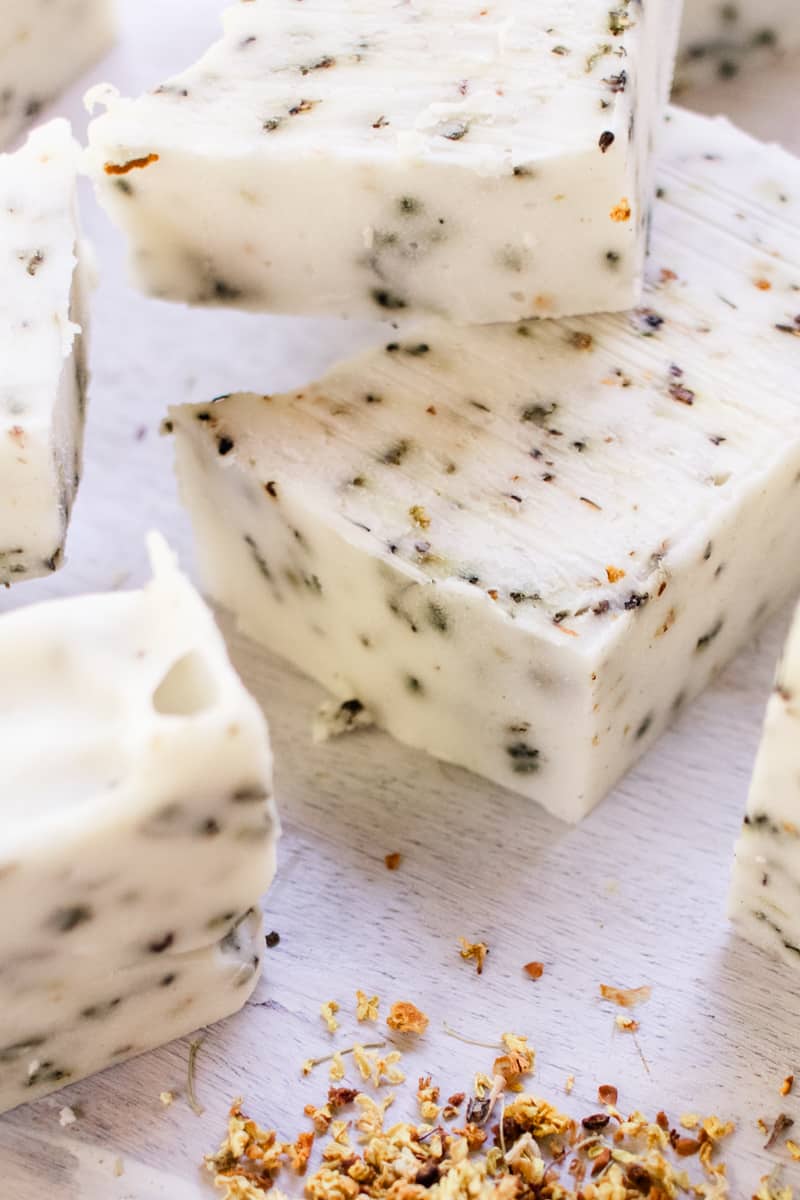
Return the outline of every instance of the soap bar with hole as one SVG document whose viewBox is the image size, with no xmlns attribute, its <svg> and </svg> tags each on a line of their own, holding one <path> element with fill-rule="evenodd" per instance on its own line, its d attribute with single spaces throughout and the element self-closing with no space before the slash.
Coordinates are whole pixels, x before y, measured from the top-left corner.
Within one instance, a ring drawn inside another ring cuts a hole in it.
<svg viewBox="0 0 800 1200">
<path fill-rule="evenodd" d="M 271 795 L 271 756 L 265 719 L 236 676 L 210 612 L 177 569 L 161 539 L 150 540 L 155 578 L 142 590 L 59 600 L 15 611 L 0 620 L 0 736 L 3 762 L 0 921 L 0 1099 L 8 1107 L 117 1060 L 111 1050 L 131 1046 L 130 1053 L 182 1034 L 241 1006 L 256 982 L 261 951 L 249 916 L 274 876 L 277 820 Z M 144 1012 L 162 1016 L 148 1032 Z M 108 1061 L 97 1061 L 100 1045 Z"/>
<path fill-rule="evenodd" d="M 679 92 L 690 86 L 704 86 L 720 80 L 734 81 L 745 71 L 768 68 L 788 54 L 800 52 L 800 6 L 796 0 L 739 0 L 730 4 L 716 0 L 685 0 L 683 22 L 676 69 L 675 88 Z"/>
<path fill-rule="evenodd" d="M 87 273 L 82 263 L 76 204 L 76 179 L 79 151 L 66 121 L 56 120 L 36 130 L 18 153 L 0 156 L 0 261 L 3 284 L 0 294 L 0 585 L 46 575 L 61 565 L 66 531 L 81 472 L 83 430 L 86 399 L 86 343 Z"/>
<path fill-rule="evenodd" d="M 800 905 L 798 901 L 798 850 L 800 846 L 800 613 L 798 609 L 777 673 L 773 692 L 768 704 L 761 742 L 754 769 L 742 830 L 737 844 L 728 912 L 738 931 L 751 942 L 800 966 Z"/>
<path fill-rule="evenodd" d="M 280 396 L 245 394 L 172 410 L 182 494 L 193 518 L 205 580 L 212 595 L 238 615 L 242 627 L 345 699 L 357 699 L 396 737 L 521 792 L 569 820 L 584 815 L 800 581 L 800 355 L 799 162 L 727 125 L 674 109 L 667 124 L 644 303 L 630 314 L 468 329 L 435 323 L 391 337 L 383 346 L 336 368 L 314 386 Z"/>
<path fill-rule="evenodd" d="M 425 310 L 466 323 L 626 308 L 638 301 L 651 195 L 651 141 L 669 91 L 680 13 L 676 0 L 591 0 L 558 6 L 550 0 L 410 0 L 250 0 L 226 11 L 223 37 L 196 64 L 135 101 L 99 93 L 109 110 L 91 124 L 89 162 L 100 201 L 129 237 L 134 276 L 153 295 L 200 304 L 230 304 L 273 312 L 397 318 Z"/>
<path fill-rule="evenodd" d="M 110 47 L 115 33 L 115 0 L 3 0 L 0 28 L 0 146 L 8 144 L 19 131 L 38 116 L 42 109 Z"/>
</svg>

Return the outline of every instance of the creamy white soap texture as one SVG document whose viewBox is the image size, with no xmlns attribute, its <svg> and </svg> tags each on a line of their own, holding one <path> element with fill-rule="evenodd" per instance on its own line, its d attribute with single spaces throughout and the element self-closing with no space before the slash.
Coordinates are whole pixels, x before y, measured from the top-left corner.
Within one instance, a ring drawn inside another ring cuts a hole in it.
<svg viewBox="0 0 800 1200">
<path fill-rule="evenodd" d="M 797 966 L 800 962 L 800 905 L 798 901 L 798 858 L 800 850 L 800 614 L 798 610 L 776 677 L 774 690 L 769 702 L 740 838 L 737 844 L 729 904 L 730 917 L 742 936 Z"/>
<path fill-rule="evenodd" d="M 396 737 L 522 792 L 571 821 L 586 813 L 800 580 L 800 262 L 800 162 L 741 134 L 729 125 L 673 109 L 667 126 L 644 304 L 630 314 L 464 330 L 437 323 L 387 339 L 385 346 L 336 369 L 314 386 L 282 396 L 236 395 L 210 405 L 172 409 L 182 494 L 192 514 L 206 583 L 215 598 L 236 612 L 243 628 L 346 699 L 356 698 Z"/>
<path fill-rule="evenodd" d="M 796 0 L 686 0 L 676 71 L 676 89 L 682 89 L 690 85 L 701 86 L 722 79 L 735 80 L 742 71 L 757 68 L 766 69 L 786 53 L 800 52 L 800 4 Z"/>
<path fill-rule="evenodd" d="M 0 7 L 0 146 L 8 143 L 21 128 L 35 120 L 41 110 L 110 47 L 115 31 L 114 0 L 2 0 Z"/>
<path fill-rule="evenodd" d="M 213 618 L 158 537 L 150 540 L 155 578 L 141 591 L 75 598 L 26 608 L 0 619 L 0 740 L 3 762 L 0 861 L 0 1110 L 7 1109 L 225 1016 L 241 1007 L 257 981 L 263 948 L 258 901 L 273 879 L 278 828 L 271 792 L 272 763 L 265 720 L 233 670 Z"/>
<path fill-rule="evenodd" d="M 397 317 L 423 310 L 473 323 L 629 307 L 638 300 L 651 191 L 650 150 L 670 84 L 681 6 L 673 0 L 595 0 L 553 6 L 552 0 L 303 0 L 249 0 L 226 11 L 224 36 L 197 64 L 138 100 L 105 99 L 109 111 L 91 124 L 89 160 L 100 200 L 129 237 L 134 276 L 159 297 L 291 313 Z"/>
<path fill-rule="evenodd" d="M 0 155 L 0 465 L 0 585 L 46 574 L 61 565 L 66 531 L 81 472 L 83 430 L 86 400 L 85 329 L 88 288 L 86 274 L 79 260 L 81 252 L 76 200 L 76 173 L 80 151 L 65 120 L 56 120 L 36 130 L 16 154 Z"/>
</svg>

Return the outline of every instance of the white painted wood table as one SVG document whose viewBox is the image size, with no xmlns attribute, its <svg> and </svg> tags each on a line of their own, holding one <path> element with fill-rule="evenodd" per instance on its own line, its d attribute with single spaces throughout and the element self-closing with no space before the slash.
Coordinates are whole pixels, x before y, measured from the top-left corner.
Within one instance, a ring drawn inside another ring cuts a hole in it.
<svg viewBox="0 0 800 1200">
<path fill-rule="evenodd" d="M 755 1118 L 784 1111 L 800 1119 L 800 1098 L 779 1096 L 782 1077 L 800 1067 L 800 977 L 734 938 L 723 916 L 731 854 L 786 615 L 762 635 L 579 829 L 566 828 L 522 800 L 370 732 L 315 748 L 309 728 L 322 696 L 318 688 L 233 633 L 223 618 L 236 664 L 264 707 L 272 727 L 285 832 L 277 881 L 266 902 L 267 928 L 280 931 L 280 945 L 267 952 L 265 976 L 245 1011 L 209 1031 L 198 1058 L 197 1090 L 206 1112 L 195 1116 L 186 1101 L 188 1038 L 0 1118 L 0 1200 L 197 1200 L 213 1194 L 199 1166 L 203 1152 L 216 1147 L 230 1099 L 243 1094 L 253 1115 L 291 1137 L 304 1127 L 302 1104 L 322 1101 L 328 1085 L 326 1067 L 301 1079 L 301 1061 L 367 1034 L 351 1015 L 357 986 L 391 1001 L 410 998 L 432 1016 L 430 1030 L 408 1062 L 409 1079 L 431 1071 L 446 1094 L 468 1088 L 473 1071 L 488 1067 L 492 1053 L 445 1036 L 442 1020 L 471 1037 L 494 1042 L 505 1029 L 528 1034 L 538 1053 L 535 1088 L 583 1114 L 595 1109 L 597 1084 L 616 1083 L 622 1109 L 667 1110 L 673 1118 L 690 1108 L 736 1118 L 739 1129 L 730 1147 L 733 1194 L 747 1198 L 776 1159 L 787 1160 L 786 1181 L 800 1182 L 785 1150 L 765 1154 Z M 0 612 L 41 598 L 138 584 L 145 577 L 144 533 L 160 527 L 191 565 L 188 524 L 176 501 L 169 444 L 156 433 L 166 405 L 240 388 L 271 390 L 301 382 L 344 351 L 376 339 L 376 329 L 186 310 L 142 299 L 125 283 L 121 242 L 86 194 L 85 224 L 97 250 L 103 277 L 94 302 L 93 377 L 86 471 L 69 541 L 69 565 L 57 577 L 0 594 Z M 118 49 L 56 107 L 86 128 L 80 97 L 86 84 L 109 77 L 128 93 L 152 85 L 194 57 L 214 35 L 221 0 L 123 0 L 124 36 Z M 796 64 L 686 101 L 711 111 L 724 106 L 743 124 L 800 151 Z M 616 1010 L 598 998 L 599 983 L 652 986 L 652 1000 L 639 1010 L 639 1042 L 615 1029 Z M 491 952 L 482 978 L 456 952 L 459 936 L 488 942 Z M 329 1036 L 317 1014 L 323 999 L 342 1003 L 340 1032 Z M 531 959 L 544 961 L 545 976 L 534 983 L 520 969 Z M 58 1111 L 68 1104 L 79 1114 L 77 1122 L 62 1129 Z M 404 857 L 399 871 L 388 872 L 383 856 L 396 850 Z M 562 1094 L 569 1073 L 577 1077 L 572 1099 Z M 169 1109 L 158 1098 L 167 1089 L 178 1097 Z"/>
</svg>

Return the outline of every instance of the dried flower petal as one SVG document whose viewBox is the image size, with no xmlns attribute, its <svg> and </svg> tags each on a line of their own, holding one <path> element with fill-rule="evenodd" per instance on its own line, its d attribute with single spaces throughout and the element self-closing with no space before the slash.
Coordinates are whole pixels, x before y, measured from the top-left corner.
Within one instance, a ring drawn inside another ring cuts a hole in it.
<svg viewBox="0 0 800 1200">
<path fill-rule="evenodd" d="M 474 960 L 476 965 L 477 974 L 482 975 L 484 963 L 489 951 L 489 947 L 485 942 L 470 943 L 463 937 L 458 939 L 461 947 L 460 952 L 461 958 L 467 960 Z"/>
<path fill-rule="evenodd" d="M 386 1023 L 389 1028 L 398 1032 L 420 1034 L 424 1033 L 429 1023 L 429 1017 L 409 1001 L 398 1001 L 393 1004 L 386 1019 Z"/>
<path fill-rule="evenodd" d="M 376 995 L 369 997 L 361 990 L 357 990 L 356 995 L 357 1004 L 356 1017 L 359 1022 L 370 1021 L 377 1021 L 379 1013 L 379 997 Z"/>
<path fill-rule="evenodd" d="M 334 1014 L 339 1011 L 339 1005 L 334 999 L 325 1003 L 321 1006 L 320 1013 L 321 1018 L 326 1024 L 329 1033 L 335 1033 L 339 1027 L 339 1023 L 335 1018 Z"/>
<path fill-rule="evenodd" d="M 603 999 L 610 1001 L 621 1007 L 630 1008 L 650 1000 L 652 990 L 648 985 L 637 988 L 621 988 L 605 985 L 600 985 L 600 993 Z"/>
<path fill-rule="evenodd" d="M 535 960 L 524 965 L 523 970 L 531 979 L 536 980 L 540 979 L 544 972 L 544 964 Z"/>
</svg>

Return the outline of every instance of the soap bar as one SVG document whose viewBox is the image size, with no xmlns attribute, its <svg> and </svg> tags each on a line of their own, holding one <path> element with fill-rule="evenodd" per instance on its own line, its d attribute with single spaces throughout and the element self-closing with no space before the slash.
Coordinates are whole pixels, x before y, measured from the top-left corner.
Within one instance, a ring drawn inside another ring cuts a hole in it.
<svg viewBox="0 0 800 1200">
<path fill-rule="evenodd" d="M 86 337 L 87 272 L 82 264 L 76 204 L 76 172 L 80 152 L 66 121 L 55 120 L 32 133 L 23 148 L 13 155 L 0 155 L 0 263 L 3 285 L 0 295 L 0 585 L 45 575 L 61 565 L 65 535 L 80 476 L 86 392 Z"/>
<path fill-rule="evenodd" d="M 0 738 L 3 764 L 0 905 L 6 917 L 0 930 L 0 1092 L 14 1104 L 115 1061 L 111 1044 L 139 1049 L 181 1034 L 242 1005 L 249 989 L 231 984 L 243 963 L 252 967 L 245 982 L 254 986 L 259 956 L 244 925 L 273 878 L 278 827 L 271 794 L 271 757 L 264 717 L 236 676 L 210 613 L 173 561 L 161 539 L 150 539 L 155 578 L 141 591 L 60 600 L 18 610 L 0 619 Z M 28 1059 L 53 1065 L 30 1072 L 35 1083 L 19 1077 L 30 1069 Z M 36 1050 L 22 1062 L 13 1049 L 20 1045 Z M 166 1018 L 148 1030 L 148 1011 Z M 183 988 L 196 997 L 182 1005 Z M 180 980 L 175 998 L 166 994 Z"/>
<path fill-rule="evenodd" d="M 465 323 L 627 308 L 639 299 L 651 185 L 650 142 L 670 86 L 681 6 L 670 0 L 586 0 L 580 5 L 553 6 L 552 0 L 408 0 L 250 0 L 226 11 L 223 38 L 193 67 L 136 100 L 104 97 L 109 110 L 90 125 L 89 164 L 101 202 L 130 238 L 134 276 L 156 296 L 200 304 L 226 304 L 285 313 L 398 318 L 426 310 Z"/>
<path fill-rule="evenodd" d="M 3 0 L 0 34 L 0 146 L 5 145 L 51 101 L 110 47 L 115 33 L 114 0 Z"/>
<path fill-rule="evenodd" d="M 800 585 L 800 408 L 796 380 L 800 364 L 800 271 L 795 230 L 800 219 L 800 163 L 778 149 L 761 145 L 728 125 L 674 109 L 667 122 L 644 304 L 630 314 L 468 329 L 433 322 L 337 368 L 315 386 L 281 396 L 246 394 L 172 410 L 182 495 L 192 514 L 206 584 L 213 597 L 236 613 L 243 629 L 325 684 L 340 699 L 357 699 L 396 737 L 524 793 L 570 821 L 586 813 L 789 592 Z"/>
<path fill-rule="evenodd" d="M 776 677 L 774 689 L 767 708 L 763 734 L 754 769 L 742 831 L 737 844 L 729 904 L 729 914 L 739 932 L 750 941 L 796 965 L 800 964 L 800 908 L 798 904 L 798 853 L 800 849 L 800 614 L 798 610 Z"/>
<path fill-rule="evenodd" d="M 789 52 L 800 52 L 800 7 L 795 0 L 744 0 L 734 3 L 724 3 L 719 0 L 686 0 L 676 70 L 675 88 L 677 93 L 690 86 L 703 86 L 719 80 L 734 80 L 745 70 L 768 67 Z"/>
</svg>

